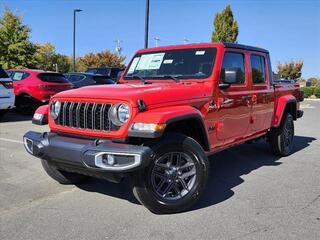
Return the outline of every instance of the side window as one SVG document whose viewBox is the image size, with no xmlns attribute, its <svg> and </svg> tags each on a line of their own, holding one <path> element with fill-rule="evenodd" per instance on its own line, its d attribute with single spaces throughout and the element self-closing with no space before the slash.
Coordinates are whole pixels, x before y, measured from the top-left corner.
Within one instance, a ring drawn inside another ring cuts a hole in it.
<svg viewBox="0 0 320 240">
<path fill-rule="evenodd" d="M 252 81 L 254 84 L 265 83 L 266 79 L 265 66 L 265 59 L 263 56 L 257 55 L 251 55 L 250 59 L 251 65 L 252 77 Z"/>
<path fill-rule="evenodd" d="M 221 73 L 225 73 L 225 71 L 229 69 L 231 70 L 235 70 L 238 72 L 237 77 L 237 83 L 239 84 L 241 84 L 245 83 L 245 71 L 244 54 L 235 52 L 226 52 L 224 56 L 223 61 L 221 72 Z M 223 81 L 224 77 L 224 74 L 221 74 L 221 78 Z"/>
<path fill-rule="evenodd" d="M 24 79 L 24 73 L 22 72 L 14 72 L 12 76 L 12 80 L 16 81 L 20 81 L 20 80 Z"/>
<path fill-rule="evenodd" d="M 18 81 L 23 80 L 29 76 L 30 75 L 29 73 L 21 72 L 12 72 L 11 75 L 12 80 L 14 81 Z"/>
<path fill-rule="evenodd" d="M 67 79 L 71 82 L 77 82 L 83 80 L 85 77 L 81 75 L 69 75 L 71 76 Z"/>
</svg>

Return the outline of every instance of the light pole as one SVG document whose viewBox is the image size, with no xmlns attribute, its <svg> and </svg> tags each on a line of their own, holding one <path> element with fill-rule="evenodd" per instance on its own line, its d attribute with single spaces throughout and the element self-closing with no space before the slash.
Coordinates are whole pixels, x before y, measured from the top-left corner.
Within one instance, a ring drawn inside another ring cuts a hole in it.
<svg viewBox="0 0 320 240">
<path fill-rule="evenodd" d="M 76 70 L 76 60 L 75 45 L 75 41 L 76 25 L 76 14 L 77 12 L 81 12 L 83 10 L 79 9 L 74 9 L 73 20 L 73 72 L 77 71 Z"/>
<path fill-rule="evenodd" d="M 145 23 L 145 38 L 144 47 L 147 48 L 148 48 L 148 38 L 149 22 L 149 0 L 146 0 L 146 8 Z"/>
</svg>

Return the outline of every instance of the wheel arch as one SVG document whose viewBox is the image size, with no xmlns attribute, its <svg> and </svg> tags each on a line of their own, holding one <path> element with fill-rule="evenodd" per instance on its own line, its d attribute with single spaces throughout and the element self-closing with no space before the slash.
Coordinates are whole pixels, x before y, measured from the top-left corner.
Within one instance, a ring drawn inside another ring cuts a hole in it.
<svg viewBox="0 0 320 240">
<path fill-rule="evenodd" d="M 199 114 L 194 113 L 192 114 L 188 114 L 181 116 L 175 117 L 170 119 L 166 122 L 166 126 L 165 133 L 170 132 L 180 133 L 192 138 L 199 143 L 202 147 L 204 151 L 209 151 L 210 149 L 209 139 L 207 133 L 205 125 L 202 118 Z"/>
<path fill-rule="evenodd" d="M 286 96 L 280 97 L 276 106 L 273 122 L 272 127 L 279 127 L 280 123 L 281 124 L 283 117 L 286 112 L 291 114 L 292 115 L 294 120 L 298 119 L 297 118 L 297 101 L 295 97 L 291 95 Z"/>
<path fill-rule="evenodd" d="M 165 129 L 161 132 L 154 134 L 148 136 L 143 133 L 136 134 L 132 135 L 129 129 L 129 137 L 140 138 L 144 139 L 151 138 L 155 139 L 156 138 L 162 137 L 164 133 L 173 132 L 180 133 L 193 138 L 202 146 L 204 151 L 209 151 L 210 147 L 209 140 L 206 129 L 202 114 L 199 110 L 191 106 L 187 106 L 173 106 L 154 109 L 143 112 L 138 113 L 133 120 L 132 123 L 146 123 L 161 124 L 165 124 Z"/>
</svg>

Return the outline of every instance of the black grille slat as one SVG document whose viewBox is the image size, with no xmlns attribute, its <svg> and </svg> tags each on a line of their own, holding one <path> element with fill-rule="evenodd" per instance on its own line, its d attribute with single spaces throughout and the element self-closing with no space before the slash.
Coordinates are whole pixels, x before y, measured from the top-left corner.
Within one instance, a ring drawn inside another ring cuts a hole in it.
<svg viewBox="0 0 320 240">
<path fill-rule="evenodd" d="M 64 115 L 65 113 L 64 120 L 64 126 L 69 126 L 70 118 L 70 109 L 69 111 L 71 104 L 70 102 L 66 102 L 64 109 Z"/>
<path fill-rule="evenodd" d="M 57 120 L 56 120 L 59 125 L 63 125 L 63 114 L 62 114 L 64 106 L 64 102 L 61 103 L 61 108 L 60 113 Z"/>
<path fill-rule="evenodd" d="M 85 111 L 86 105 L 85 103 L 81 103 L 81 105 L 79 111 L 79 128 L 83 128 L 84 130 L 85 126 Z"/>
<path fill-rule="evenodd" d="M 108 131 L 110 131 L 110 122 L 108 114 L 109 116 L 109 110 L 111 106 L 109 103 L 108 105 L 106 105 L 105 109 L 103 115 L 104 113 L 104 121 L 103 130 Z"/>
<path fill-rule="evenodd" d="M 95 108 L 94 115 L 94 129 L 96 130 L 100 130 L 101 128 L 101 114 L 102 104 L 97 104 Z"/>
<path fill-rule="evenodd" d="M 56 124 L 61 126 L 68 127 L 84 129 L 100 131 L 115 131 L 120 128 L 114 125 L 113 125 L 109 119 L 109 111 L 112 105 L 110 104 L 93 103 L 73 102 L 61 102 L 61 109 L 60 113 L 58 117 L 55 121 Z"/>
<path fill-rule="evenodd" d="M 87 108 L 86 111 L 86 128 L 91 129 L 92 129 L 93 111 L 94 104 L 93 103 L 89 103 Z"/>
</svg>

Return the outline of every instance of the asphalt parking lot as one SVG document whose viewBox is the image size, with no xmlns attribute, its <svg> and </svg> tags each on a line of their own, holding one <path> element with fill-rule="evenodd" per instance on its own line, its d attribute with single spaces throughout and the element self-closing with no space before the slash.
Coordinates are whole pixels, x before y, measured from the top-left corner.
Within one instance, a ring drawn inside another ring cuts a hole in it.
<svg viewBox="0 0 320 240">
<path fill-rule="evenodd" d="M 22 135 L 28 130 L 44 131 L 48 128 L 31 125 L 30 118 L 11 113 L 5 116 L 0 124 L 0 239 L 120 239 L 320 239 L 320 130 L 319 126 L 320 102 L 307 100 L 303 103 L 304 117 L 296 123 L 296 132 L 294 153 L 288 157 L 278 159 L 269 152 L 268 145 L 263 142 L 242 145 L 219 153 L 211 157 L 211 174 L 205 194 L 199 203 L 191 210 L 183 213 L 171 215 L 154 215 L 136 201 L 131 192 L 128 182 L 116 184 L 94 179 L 85 184 L 77 186 L 62 186 L 50 179 L 42 169 L 40 161 L 25 152 L 22 142 Z"/>
</svg>

